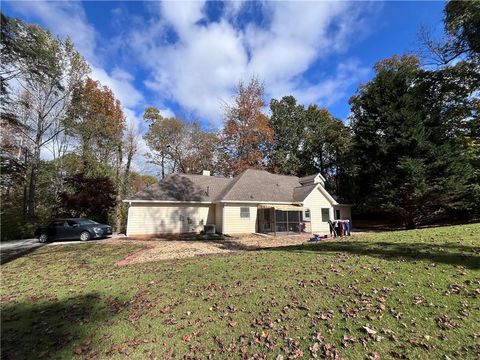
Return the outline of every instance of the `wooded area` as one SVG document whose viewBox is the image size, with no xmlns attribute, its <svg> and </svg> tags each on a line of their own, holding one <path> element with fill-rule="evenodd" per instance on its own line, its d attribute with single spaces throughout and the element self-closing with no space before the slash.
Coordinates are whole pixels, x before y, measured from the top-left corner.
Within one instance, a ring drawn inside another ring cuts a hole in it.
<svg viewBox="0 0 480 360">
<path fill-rule="evenodd" d="M 350 100 L 351 114 L 348 119 L 337 119 L 326 109 L 315 104 L 301 105 L 292 95 L 270 100 L 268 112 L 264 86 L 258 77 L 238 84 L 232 101 L 224 104 L 224 124 L 221 130 L 205 130 L 199 122 L 163 117 L 156 107 L 146 107 L 143 118 L 149 126 L 144 138 L 150 150 L 149 154 L 138 154 L 136 133 L 127 127 L 121 105 L 110 89 L 89 78 L 89 66 L 69 39 L 54 37 L 47 30 L 1 14 L 1 194 L 1 240 L 31 236 L 33 226 L 55 216 L 85 216 L 114 225 L 117 231 L 122 231 L 126 220 L 126 209 L 120 200 L 158 180 L 151 175 L 139 174 L 131 169 L 134 156 L 147 156 L 149 162 L 157 165 L 159 179 L 172 172 L 199 173 L 205 169 L 216 175 L 232 176 L 248 168 L 260 168 L 277 173 L 301 176 L 319 172 L 327 179 L 326 188 L 344 202 L 355 203 L 354 212 L 364 216 L 389 216 L 401 219 L 406 226 L 455 219 L 468 219 L 480 216 L 480 2 L 451 2 L 445 6 L 445 37 L 436 41 L 423 31 L 421 57 L 410 54 L 383 59 L 374 66 L 374 78 L 359 87 Z"/>
</svg>

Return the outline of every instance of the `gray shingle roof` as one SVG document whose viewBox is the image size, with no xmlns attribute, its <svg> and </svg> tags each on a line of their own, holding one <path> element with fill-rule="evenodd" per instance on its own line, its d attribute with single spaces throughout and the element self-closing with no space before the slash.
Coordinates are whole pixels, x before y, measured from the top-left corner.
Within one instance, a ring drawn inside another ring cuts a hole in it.
<svg viewBox="0 0 480 360">
<path fill-rule="evenodd" d="M 318 174 L 313 174 L 315 175 L 304 176 L 306 177 L 299 178 L 299 181 L 301 184 L 312 183 L 317 175 Z"/>
<path fill-rule="evenodd" d="M 305 185 L 297 187 L 293 189 L 293 201 L 296 202 L 302 202 L 310 193 L 317 185 L 318 184 L 313 184 L 309 185 Z"/>
<path fill-rule="evenodd" d="M 157 184 L 134 195 L 130 200 L 188 201 L 236 201 L 281 202 L 300 202 L 304 200 L 317 184 L 301 185 L 298 177 L 274 174 L 262 170 L 248 169 L 233 178 L 228 178 L 200 175 L 176 174 L 168 176 L 162 181 Z"/>
<path fill-rule="evenodd" d="M 212 201 L 216 199 L 218 195 L 232 179 L 210 176 L 183 174 L 174 174 L 168 176 L 162 181 L 134 195 L 128 200 L 148 200 L 171 201 Z"/>
<path fill-rule="evenodd" d="M 238 175 L 234 182 L 229 185 L 218 200 L 237 201 L 284 202 L 293 202 L 293 189 L 299 186 L 298 177 L 273 174 L 262 170 L 248 169 Z"/>
</svg>

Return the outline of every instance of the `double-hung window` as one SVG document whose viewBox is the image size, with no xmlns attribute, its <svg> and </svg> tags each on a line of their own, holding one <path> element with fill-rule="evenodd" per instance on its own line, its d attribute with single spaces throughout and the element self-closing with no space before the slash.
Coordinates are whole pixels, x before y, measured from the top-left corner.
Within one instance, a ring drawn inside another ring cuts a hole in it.
<svg viewBox="0 0 480 360">
<path fill-rule="evenodd" d="M 330 219 L 330 209 L 328 208 L 322 208 L 321 210 L 322 222 L 328 222 Z"/>
<path fill-rule="evenodd" d="M 303 213 L 303 220 L 306 221 L 310 221 L 310 211 L 309 209 L 305 209 Z"/>
<path fill-rule="evenodd" d="M 240 218 L 250 218 L 250 208 L 248 207 L 241 207 L 240 210 Z"/>
</svg>

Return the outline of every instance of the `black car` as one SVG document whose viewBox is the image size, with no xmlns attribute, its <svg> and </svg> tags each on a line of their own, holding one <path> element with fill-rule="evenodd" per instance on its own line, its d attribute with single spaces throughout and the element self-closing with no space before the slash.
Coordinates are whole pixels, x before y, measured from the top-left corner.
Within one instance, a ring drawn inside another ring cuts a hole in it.
<svg viewBox="0 0 480 360">
<path fill-rule="evenodd" d="M 61 239 L 68 240 L 79 239 L 84 241 L 106 237 L 112 234 L 112 228 L 109 226 L 104 224 L 100 224 L 92 220 L 80 218 L 70 218 L 66 219 L 55 219 L 48 224 L 39 226 L 35 231 L 34 235 L 38 238 L 40 243 L 44 243 L 51 240 Z"/>
</svg>

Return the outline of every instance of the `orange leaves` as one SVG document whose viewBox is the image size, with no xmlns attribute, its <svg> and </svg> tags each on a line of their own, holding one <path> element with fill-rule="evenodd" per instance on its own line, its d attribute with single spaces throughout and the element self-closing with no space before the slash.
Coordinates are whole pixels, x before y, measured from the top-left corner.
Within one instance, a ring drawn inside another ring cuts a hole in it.
<svg viewBox="0 0 480 360">
<path fill-rule="evenodd" d="M 263 113 L 263 109 L 265 102 L 263 98 L 264 92 L 264 88 L 258 79 L 254 78 L 245 86 L 241 81 L 237 89 L 236 96 L 233 104 L 227 105 L 225 109 L 225 121 L 222 135 L 221 144 L 226 156 L 225 167 L 226 172 L 232 174 L 237 174 L 242 171 L 249 168 L 261 168 L 265 155 L 265 149 L 269 143 L 273 140 L 273 131 L 268 122 L 268 117 Z"/>
<path fill-rule="evenodd" d="M 109 152 L 114 151 L 118 145 L 122 140 L 123 132 L 125 128 L 125 117 L 119 101 L 115 97 L 113 93 L 107 86 L 103 86 L 97 81 L 87 78 L 74 92 L 67 122 L 68 126 L 68 131 L 79 137 L 81 141 L 83 149 L 92 152 L 98 152 L 101 157 L 105 158 Z"/>
</svg>

